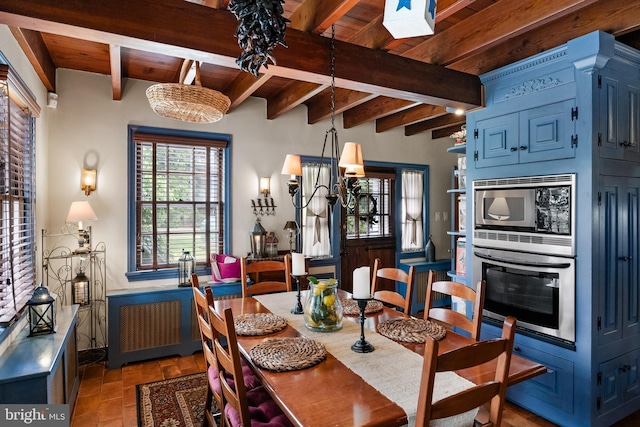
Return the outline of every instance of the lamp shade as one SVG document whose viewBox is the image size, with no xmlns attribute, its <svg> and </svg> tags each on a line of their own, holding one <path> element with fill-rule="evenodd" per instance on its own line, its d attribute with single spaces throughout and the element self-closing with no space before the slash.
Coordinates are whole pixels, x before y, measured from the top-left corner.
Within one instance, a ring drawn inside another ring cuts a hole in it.
<svg viewBox="0 0 640 427">
<path fill-rule="evenodd" d="M 347 142 L 344 146 L 338 165 L 342 168 L 345 168 L 345 174 L 348 176 L 355 176 L 359 174 L 363 177 L 364 175 L 364 166 L 361 145 L 353 142 Z"/>
<path fill-rule="evenodd" d="M 71 205 L 65 222 L 72 222 L 90 220 L 96 220 L 98 219 L 95 213 L 90 205 L 88 201 L 74 201 Z"/>
<path fill-rule="evenodd" d="M 301 160 L 299 155 L 294 155 L 288 154 L 285 159 L 285 161 L 282 169 L 281 174 L 288 175 L 295 175 L 299 176 L 302 175 L 302 171 Z"/>
</svg>

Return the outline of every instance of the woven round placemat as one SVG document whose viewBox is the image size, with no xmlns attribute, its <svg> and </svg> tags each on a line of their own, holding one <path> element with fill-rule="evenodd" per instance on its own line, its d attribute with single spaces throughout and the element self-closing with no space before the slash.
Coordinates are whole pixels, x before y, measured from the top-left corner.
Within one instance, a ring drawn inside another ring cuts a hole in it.
<svg viewBox="0 0 640 427">
<path fill-rule="evenodd" d="M 298 370 L 314 366 L 326 358 L 326 349 L 323 344 L 311 339 L 302 337 L 285 337 L 269 339 L 255 346 L 250 350 L 250 355 L 255 364 L 264 369 L 279 372 Z"/>
<path fill-rule="evenodd" d="M 234 323 L 237 335 L 248 336 L 254 336 L 265 335 L 277 332 L 283 329 L 287 326 L 287 322 L 284 317 L 269 313 L 253 313 L 249 314 L 243 314 L 234 317 Z"/>
<path fill-rule="evenodd" d="M 400 319 L 392 319 L 383 321 L 378 326 L 378 332 L 383 335 L 393 340 L 398 341 L 416 343 L 425 343 L 427 335 L 437 340 L 441 340 L 446 334 L 446 330 L 442 325 L 428 320 L 409 318 L 404 318 Z"/>
<path fill-rule="evenodd" d="M 350 299 L 341 299 L 341 303 L 343 307 L 343 315 L 360 315 L 360 309 L 356 300 Z M 365 314 L 369 314 L 377 312 L 383 310 L 383 304 L 379 301 L 373 299 L 368 301 L 365 310 Z"/>
</svg>

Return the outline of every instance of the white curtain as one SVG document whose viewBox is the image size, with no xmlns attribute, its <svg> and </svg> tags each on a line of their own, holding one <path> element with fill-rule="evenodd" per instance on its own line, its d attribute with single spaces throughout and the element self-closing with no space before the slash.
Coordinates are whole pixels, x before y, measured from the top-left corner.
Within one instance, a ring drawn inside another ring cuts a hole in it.
<svg viewBox="0 0 640 427">
<path fill-rule="evenodd" d="M 330 210 L 325 196 L 328 194 L 328 190 L 322 186 L 313 196 L 306 208 L 302 210 L 302 231 L 303 255 L 315 257 L 331 255 L 331 250 L 329 227 L 329 220 Z M 315 184 L 319 169 L 320 171 L 319 183 L 329 184 L 329 165 L 311 164 L 303 164 L 302 171 L 302 187 L 303 205 L 307 203 L 314 190 Z"/>
<path fill-rule="evenodd" d="M 420 250 L 424 249 L 423 222 L 424 172 L 415 170 L 402 170 L 402 251 Z"/>
</svg>

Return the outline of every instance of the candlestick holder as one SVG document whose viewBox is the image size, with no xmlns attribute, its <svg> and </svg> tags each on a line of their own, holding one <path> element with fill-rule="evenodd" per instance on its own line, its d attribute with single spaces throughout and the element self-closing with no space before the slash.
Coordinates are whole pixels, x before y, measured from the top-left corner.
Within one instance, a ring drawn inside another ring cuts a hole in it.
<svg viewBox="0 0 640 427">
<path fill-rule="evenodd" d="M 357 303 L 360 310 L 360 318 L 361 332 L 360 339 L 354 343 L 351 347 L 352 351 L 360 353 L 368 353 L 374 351 L 374 347 L 372 344 L 365 340 L 364 330 L 365 312 L 366 307 L 368 301 L 372 299 L 370 295 L 368 298 L 353 298 Z"/>
<path fill-rule="evenodd" d="M 291 274 L 292 277 L 296 280 L 297 294 L 297 301 L 296 305 L 290 312 L 293 314 L 303 314 L 303 308 L 301 302 L 301 293 L 300 278 L 304 277 L 307 275 L 305 274 L 301 275 L 297 275 Z"/>
</svg>

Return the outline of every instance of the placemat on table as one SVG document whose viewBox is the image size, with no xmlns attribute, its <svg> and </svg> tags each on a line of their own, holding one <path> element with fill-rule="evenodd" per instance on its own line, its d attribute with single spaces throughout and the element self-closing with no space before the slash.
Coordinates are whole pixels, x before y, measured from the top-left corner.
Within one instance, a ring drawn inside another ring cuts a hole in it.
<svg viewBox="0 0 640 427">
<path fill-rule="evenodd" d="M 360 309 L 356 300 L 346 298 L 340 300 L 343 307 L 343 315 L 360 315 Z M 380 301 L 372 299 L 368 301 L 365 309 L 365 314 L 369 314 L 377 312 L 383 310 L 383 305 Z"/>
<path fill-rule="evenodd" d="M 250 355 L 255 364 L 264 369 L 279 372 L 298 370 L 310 367 L 319 363 L 325 359 L 327 354 L 326 349 L 323 344 L 311 339 L 302 337 L 284 337 L 282 338 L 273 338 L 258 344 L 250 350 Z"/>
<path fill-rule="evenodd" d="M 381 322 L 378 326 L 378 332 L 386 337 L 396 341 L 419 343 L 424 343 L 427 335 L 437 340 L 441 340 L 446 334 L 446 329 L 441 325 L 435 322 L 427 320 L 411 318 L 404 318 L 400 319 L 392 319 Z"/>
<path fill-rule="evenodd" d="M 248 336 L 252 336 L 265 335 L 277 332 L 283 329 L 287 326 L 287 322 L 284 317 L 270 313 L 252 313 L 248 314 L 242 314 L 234 317 L 234 323 L 237 335 Z"/>
</svg>

